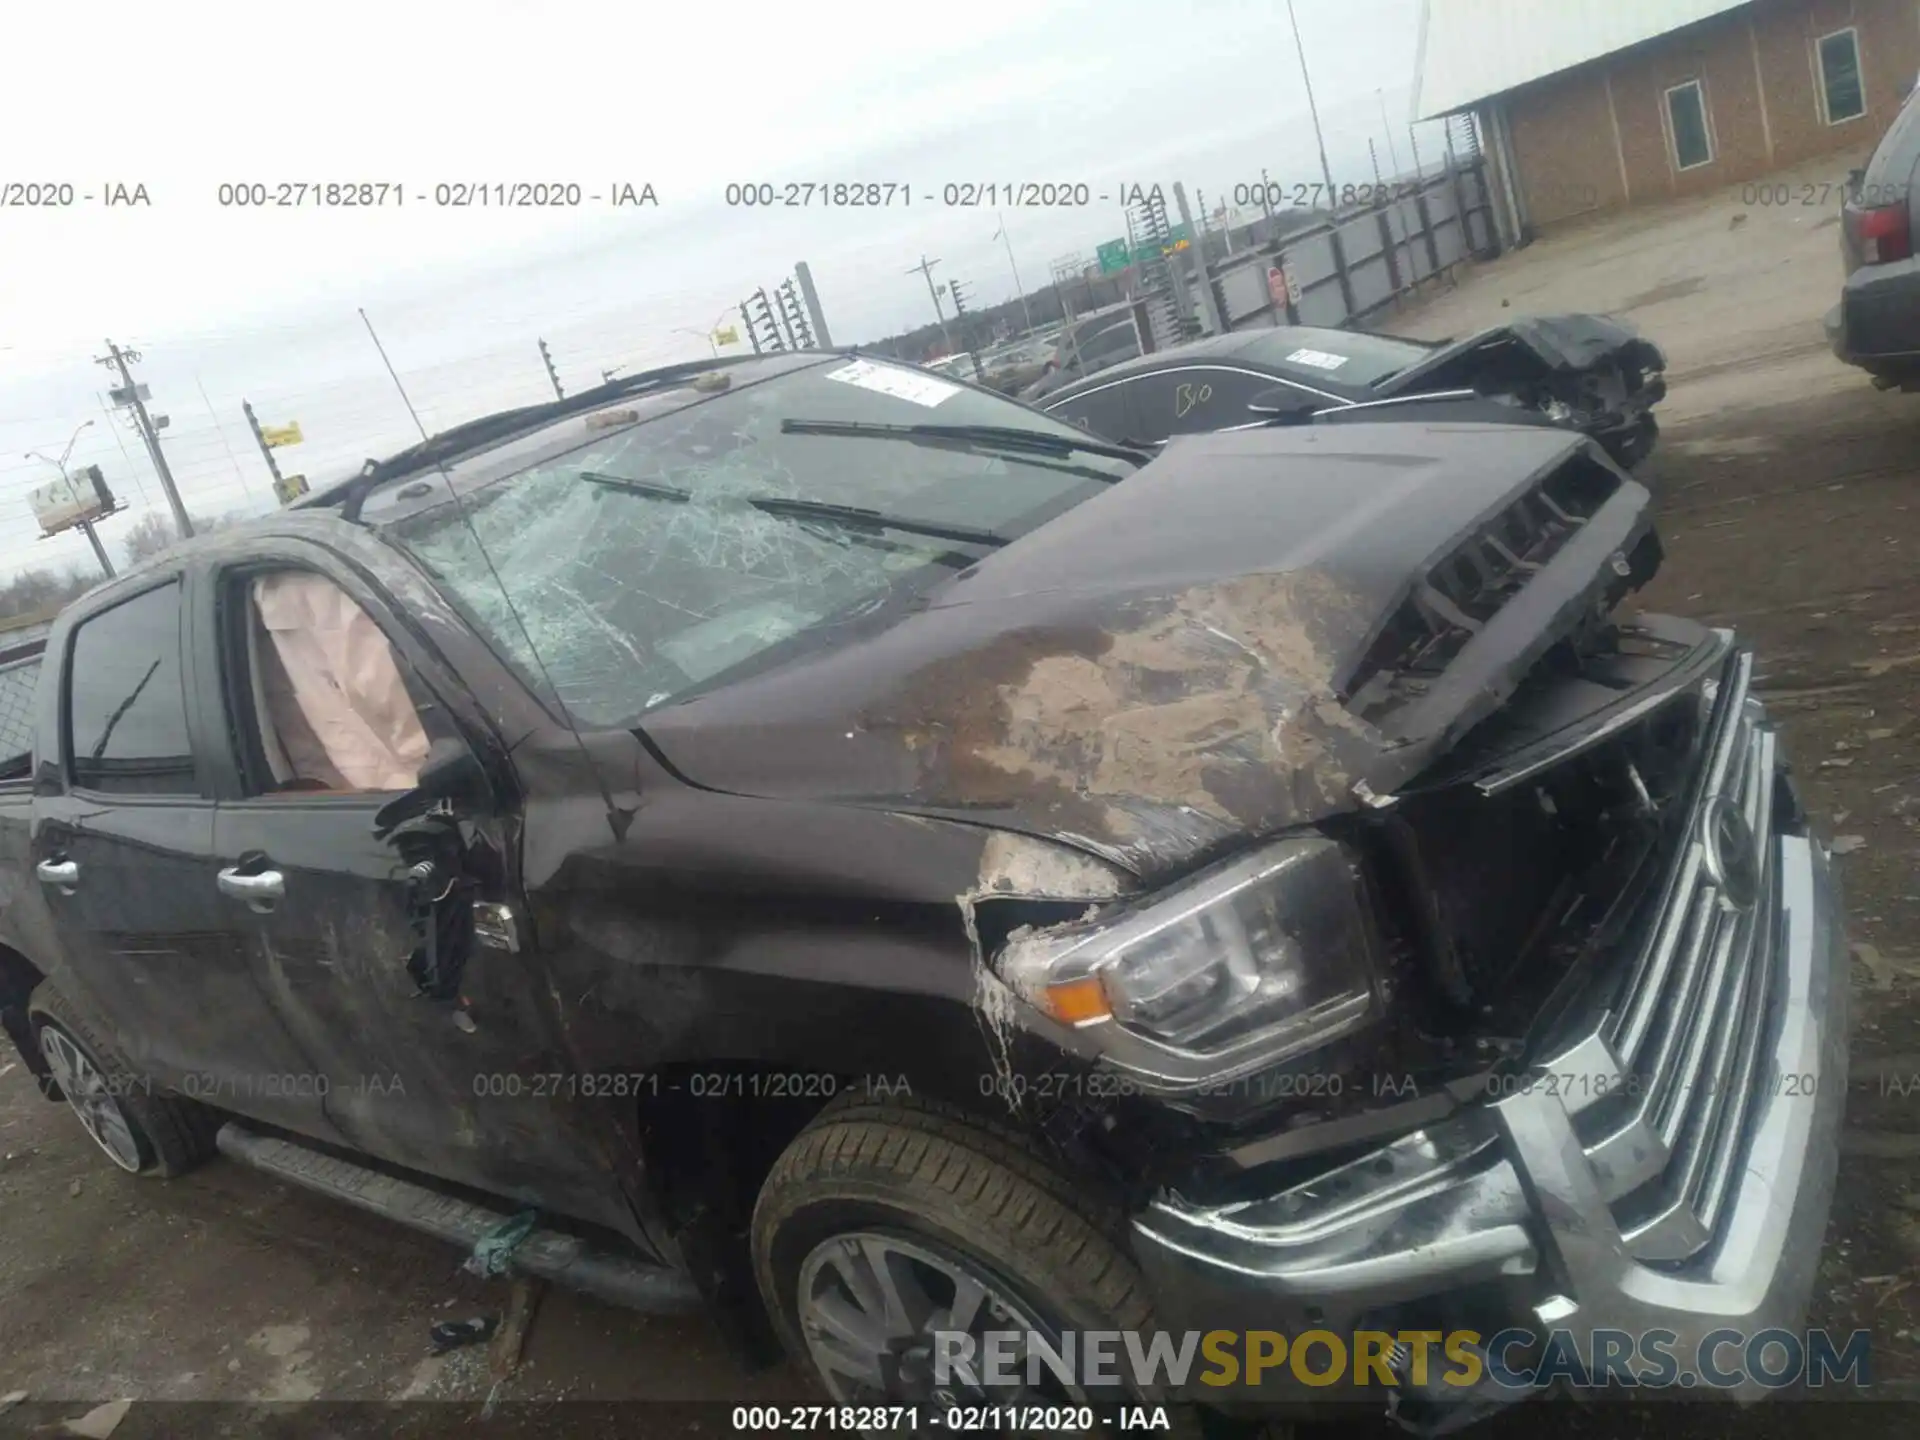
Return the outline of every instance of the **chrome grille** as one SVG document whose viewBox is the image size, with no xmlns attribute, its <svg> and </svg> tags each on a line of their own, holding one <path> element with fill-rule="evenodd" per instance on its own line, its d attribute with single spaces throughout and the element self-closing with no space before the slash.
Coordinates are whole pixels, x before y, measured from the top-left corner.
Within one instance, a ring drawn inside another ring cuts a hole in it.
<svg viewBox="0 0 1920 1440">
<path fill-rule="evenodd" d="M 1770 827 L 1778 740 L 1760 705 L 1751 696 L 1752 656 L 1742 651 L 1718 683 L 1704 745 L 1702 779 L 1690 798 L 1683 845 L 1669 872 L 1647 944 L 1622 995 L 1594 1037 L 1579 1047 L 1592 1072 L 1612 1072 L 1612 1081 L 1570 1106 L 1601 1192 L 1611 1205 L 1630 1254 L 1645 1263 L 1688 1260 L 1711 1244 L 1740 1162 L 1746 1120 L 1758 1083 L 1777 945 L 1776 842 Z"/>
</svg>

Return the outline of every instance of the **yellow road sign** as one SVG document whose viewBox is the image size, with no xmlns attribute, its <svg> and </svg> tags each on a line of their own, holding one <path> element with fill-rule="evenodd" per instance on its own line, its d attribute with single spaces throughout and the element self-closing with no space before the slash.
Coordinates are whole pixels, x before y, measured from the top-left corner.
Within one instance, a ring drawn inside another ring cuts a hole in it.
<svg viewBox="0 0 1920 1440">
<path fill-rule="evenodd" d="M 730 326 L 714 330 L 712 338 L 716 345 L 726 345 L 737 344 L 739 340 L 737 329 Z"/>
<path fill-rule="evenodd" d="M 268 448 L 277 448 L 302 442 L 303 438 L 299 423 L 295 421 L 283 426 L 261 426 L 262 441 Z"/>
<path fill-rule="evenodd" d="M 295 474 L 280 477 L 275 485 L 276 494 L 283 506 L 308 493 L 309 487 L 305 475 Z"/>
</svg>

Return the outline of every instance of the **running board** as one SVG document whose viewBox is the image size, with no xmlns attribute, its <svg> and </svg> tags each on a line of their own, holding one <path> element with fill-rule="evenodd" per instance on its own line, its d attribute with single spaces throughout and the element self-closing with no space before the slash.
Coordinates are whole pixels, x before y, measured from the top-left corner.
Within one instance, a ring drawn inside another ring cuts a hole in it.
<svg viewBox="0 0 1920 1440">
<path fill-rule="evenodd" d="M 216 1134 L 217 1149 L 229 1158 L 293 1184 L 400 1223 L 467 1250 L 511 1215 L 443 1194 L 424 1186 L 228 1121 Z M 683 1313 L 701 1309 L 703 1302 L 691 1280 L 679 1272 L 592 1246 L 582 1239 L 543 1227 L 535 1229 L 513 1252 L 512 1270 L 577 1290 L 619 1306 L 648 1313 Z"/>
</svg>

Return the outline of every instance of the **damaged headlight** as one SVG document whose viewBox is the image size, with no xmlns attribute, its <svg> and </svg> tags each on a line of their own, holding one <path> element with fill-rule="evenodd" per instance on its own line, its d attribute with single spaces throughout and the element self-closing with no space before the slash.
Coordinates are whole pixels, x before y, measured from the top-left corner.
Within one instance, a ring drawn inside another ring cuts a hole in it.
<svg viewBox="0 0 1920 1440">
<path fill-rule="evenodd" d="M 1235 1079 L 1326 1043 L 1368 1022 L 1379 1002 L 1372 933 L 1354 865 L 1337 842 L 1311 837 L 1282 841 L 1203 875 L 1186 886 L 1079 927 L 1015 934 L 995 962 L 1001 977 L 1030 1004 L 1062 1022 L 1088 1030 L 1112 1063 L 1169 1088 L 1191 1088 Z"/>
</svg>

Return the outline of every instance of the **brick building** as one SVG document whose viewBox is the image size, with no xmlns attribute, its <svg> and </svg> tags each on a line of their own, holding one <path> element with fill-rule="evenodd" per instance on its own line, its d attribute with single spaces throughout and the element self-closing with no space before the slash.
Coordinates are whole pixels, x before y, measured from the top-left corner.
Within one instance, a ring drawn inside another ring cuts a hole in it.
<svg viewBox="0 0 1920 1440">
<path fill-rule="evenodd" d="M 1420 119 L 1472 113 L 1492 165 L 1497 214 L 1508 243 L 1539 227 L 1598 211 L 1735 185 L 1799 162 L 1837 151 L 1865 152 L 1883 131 L 1920 75 L 1920 0 L 1423 0 L 1414 111 Z"/>
</svg>

